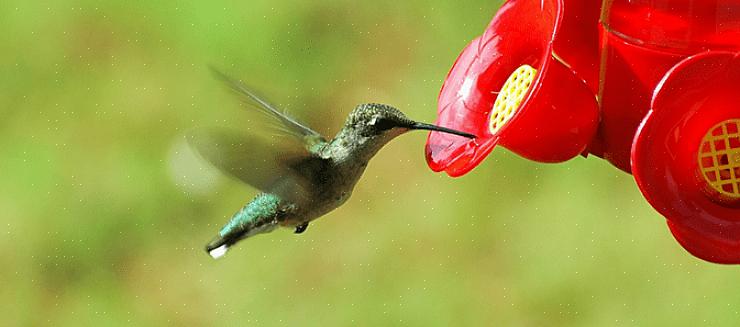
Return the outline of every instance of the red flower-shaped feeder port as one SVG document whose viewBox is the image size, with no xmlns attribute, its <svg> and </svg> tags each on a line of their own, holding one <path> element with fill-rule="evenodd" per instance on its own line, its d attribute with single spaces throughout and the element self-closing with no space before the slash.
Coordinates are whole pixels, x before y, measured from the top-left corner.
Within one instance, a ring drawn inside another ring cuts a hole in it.
<svg viewBox="0 0 740 327">
<path fill-rule="evenodd" d="M 468 172 L 481 162 L 498 143 L 525 158 L 542 162 L 561 162 L 582 154 L 594 136 L 598 121 L 598 110 L 594 94 L 584 80 L 555 56 L 552 45 L 559 43 L 568 44 L 571 40 L 594 39 L 587 33 L 563 35 L 560 28 L 564 8 L 562 0 L 529 1 L 525 0 L 510 0 L 503 4 L 483 35 L 473 40 L 461 54 L 450 72 L 440 93 L 437 124 L 475 134 L 479 138 L 472 140 L 431 132 L 427 142 L 426 150 L 428 165 L 435 171 L 445 171 L 452 176 L 459 176 Z M 587 79 L 593 79 L 595 68 L 593 62 L 577 62 L 579 66 L 591 67 Z M 563 52 L 569 57 L 578 58 L 577 52 Z"/>
<path fill-rule="evenodd" d="M 717 263 L 740 263 L 740 105 L 740 54 L 725 52 L 709 52 L 690 57 L 676 65 L 666 75 L 655 92 L 650 111 L 636 134 L 631 158 L 634 177 L 647 200 L 667 219 L 672 232 L 681 245 L 697 257 Z"/>
<path fill-rule="evenodd" d="M 426 144 L 427 161 L 431 169 L 459 177 L 477 166 L 498 144 L 526 158 L 542 162 L 561 162 L 586 152 L 604 158 L 623 171 L 633 173 L 644 196 L 667 219 L 670 230 L 682 246 L 699 258 L 718 263 L 740 263 L 740 91 L 740 15 L 734 13 L 740 0 L 694 0 L 672 1 L 670 6 L 654 1 L 609 0 L 604 2 L 587 0 L 509 0 L 502 5 L 483 35 L 472 41 L 459 57 L 449 74 L 439 96 L 438 124 L 475 134 L 479 138 L 470 140 L 447 134 L 431 133 Z"/>
</svg>

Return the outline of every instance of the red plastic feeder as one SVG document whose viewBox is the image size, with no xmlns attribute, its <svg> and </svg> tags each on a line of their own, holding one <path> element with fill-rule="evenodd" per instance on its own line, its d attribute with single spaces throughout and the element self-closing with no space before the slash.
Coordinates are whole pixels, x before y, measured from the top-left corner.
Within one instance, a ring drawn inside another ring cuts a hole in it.
<svg viewBox="0 0 740 327">
<path fill-rule="evenodd" d="M 523 157 L 542 162 L 558 162 L 570 159 L 580 153 L 600 156 L 624 171 L 633 173 L 644 196 L 667 220 L 670 229 L 680 244 L 697 257 L 717 263 L 740 263 L 740 58 L 740 0 L 610 0 L 600 6 L 600 1 L 582 0 L 509 0 L 503 5 L 483 35 L 470 43 L 457 60 L 446 80 L 439 97 L 438 124 L 477 134 L 479 139 L 471 141 L 445 134 L 431 133 L 427 143 L 427 158 L 430 168 L 458 177 L 476 167 L 498 143 Z"/>
<path fill-rule="evenodd" d="M 598 112 L 595 96 L 583 80 L 553 56 L 553 43 L 559 36 L 563 6 L 561 0 L 539 1 L 512 0 L 505 3 L 481 37 L 473 40 L 461 54 L 448 76 L 440 94 L 437 124 L 462 130 L 477 135 L 477 139 L 471 140 L 439 133 L 431 133 L 428 139 L 426 152 L 429 165 L 434 171 L 445 171 L 452 176 L 460 176 L 475 167 L 488 155 L 495 145 L 499 144 L 526 158 L 542 162 L 561 162 L 572 158 L 583 152 L 593 137 L 597 126 Z"/>
</svg>

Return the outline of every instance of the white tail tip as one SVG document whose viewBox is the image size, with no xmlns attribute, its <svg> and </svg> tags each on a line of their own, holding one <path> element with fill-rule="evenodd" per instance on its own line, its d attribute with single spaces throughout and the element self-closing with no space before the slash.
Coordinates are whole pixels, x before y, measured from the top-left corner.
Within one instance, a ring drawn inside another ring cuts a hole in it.
<svg viewBox="0 0 740 327">
<path fill-rule="evenodd" d="M 209 255 L 214 259 L 218 259 L 224 256 L 227 252 L 229 248 L 226 244 L 224 244 L 210 251 L 209 250 Z"/>
</svg>

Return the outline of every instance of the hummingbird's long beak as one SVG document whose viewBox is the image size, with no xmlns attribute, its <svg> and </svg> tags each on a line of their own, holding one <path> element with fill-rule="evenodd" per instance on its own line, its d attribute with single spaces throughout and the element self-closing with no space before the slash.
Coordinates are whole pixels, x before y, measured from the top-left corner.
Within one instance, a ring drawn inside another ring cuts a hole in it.
<svg viewBox="0 0 740 327">
<path fill-rule="evenodd" d="M 431 124 L 423 123 L 419 122 L 415 122 L 408 128 L 416 130 L 427 130 L 440 132 L 452 134 L 465 137 L 473 139 L 477 137 L 475 135 L 456 130 L 435 125 Z"/>
</svg>

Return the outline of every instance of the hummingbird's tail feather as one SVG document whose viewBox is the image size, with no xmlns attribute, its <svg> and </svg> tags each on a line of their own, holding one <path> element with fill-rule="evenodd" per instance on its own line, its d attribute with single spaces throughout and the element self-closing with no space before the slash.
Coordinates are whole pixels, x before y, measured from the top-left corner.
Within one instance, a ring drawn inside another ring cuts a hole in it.
<svg viewBox="0 0 740 327">
<path fill-rule="evenodd" d="M 235 242 L 236 241 L 228 241 L 230 240 L 219 235 L 206 245 L 205 251 L 214 259 L 218 259 L 224 256 Z"/>
<path fill-rule="evenodd" d="M 279 226 L 278 219 L 280 212 L 279 208 L 281 201 L 279 197 L 273 194 L 262 193 L 257 196 L 241 210 L 233 215 L 230 221 L 221 229 L 216 237 L 206 245 L 205 249 L 208 254 L 215 259 L 222 257 L 236 243 L 246 238 L 263 233 L 267 233 L 275 229 Z"/>
</svg>

